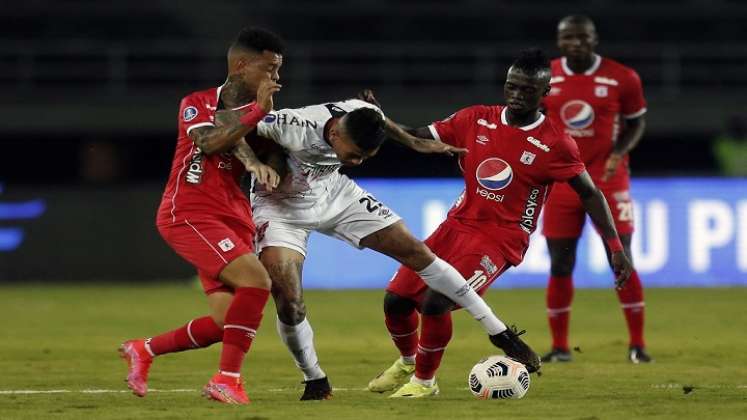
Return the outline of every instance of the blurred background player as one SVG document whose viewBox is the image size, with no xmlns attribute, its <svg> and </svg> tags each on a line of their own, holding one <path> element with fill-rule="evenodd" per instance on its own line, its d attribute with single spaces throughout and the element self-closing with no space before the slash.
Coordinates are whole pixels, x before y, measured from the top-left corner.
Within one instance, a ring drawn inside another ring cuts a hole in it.
<svg viewBox="0 0 747 420">
<path fill-rule="evenodd" d="M 626 253 L 631 258 L 631 236 L 633 232 L 633 206 L 630 190 L 628 154 L 638 143 L 644 133 L 646 105 L 639 76 L 634 70 L 594 53 L 598 40 L 594 24 L 589 17 L 573 15 L 562 18 L 557 27 L 557 41 L 562 57 L 552 61 L 551 91 L 544 101 L 544 107 L 549 118 L 575 139 L 588 172 L 607 200 Z M 543 221 L 543 233 L 546 237 L 551 259 L 551 273 L 547 290 L 547 307 L 549 323 L 552 334 L 552 350 L 542 358 L 546 362 L 571 360 L 568 341 L 569 318 L 573 293 L 572 273 L 574 268 L 578 241 L 585 221 L 584 207 L 569 184 L 558 184 L 548 199 Z M 652 361 L 646 352 L 643 335 L 644 307 L 642 284 L 637 272 L 633 272 L 625 287 L 617 290 L 629 331 L 629 360 L 634 363 Z"/>
<path fill-rule="evenodd" d="M 158 212 L 156 224 L 163 238 L 177 253 L 197 268 L 210 308 L 210 315 L 191 320 L 184 326 L 151 338 L 125 341 L 119 351 L 130 367 L 126 382 L 137 396 L 146 396 L 149 369 L 154 358 L 159 355 L 208 346 L 223 341 L 219 370 L 202 390 L 207 397 L 224 403 L 245 404 L 249 402 L 240 378 L 242 363 L 259 326 L 270 289 L 269 275 L 253 252 L 253 237 L 255 232 L 250 205 L 238 184 L 238 178 L 248 169 L 271 188 L 277 184 L 277 173 L 257 161 L 244 138 L 273 107 L 273 94 L 279 91 L 279 70 L 282 64 L 283 42 L 277 35 L 261 29 L 244 28 L 228 50 L 228 77 L 222 86 L 190 94 L 181 101 L 178 126 L 179 135 L 170 175 Z M 227 109 L 239 109 L 240 117 L 231 123 L 216 126 L 216 113 Z"/>
<path fill-rule="evenodd" d="M 612 249 L 612 263 L 620 284 L 626 281 L 632 268 L 624 253 L 609 210 L 602 194 L 594 185 L 582 162 L 575 142 L 539 111 L 541 100 L 549 91 L 550 71 L 548 62 L 541 50 L 526 50 L 518 57 L 509 69 L 504 87 L 506 106 L 474 106 L 463 109 L 443 120 L 412 131 L 417 137 L 432 138 L 457 147 L 469 149 L 469 153 L 459 158 L 465 182 L 465 189 L 443 223 L 425 242 L 439 256 L 454 266 L 467 279 L 467 284 L 481 294 L 485 293 L 495 279 L 511 267 L 521 263 L 547 194 L 555 182 L 567 182 Z M 371 381 L 368 386 L 370 391 L 383 392 L 400 387 L 391 397 L 419 398 L 436 395 L 439 391 L 434 375 L 452 335 L 451 311 L 460 308 L 453 300 L 428 286 L 409 268 L 401 267 L 387 288 L 384 305 L 387 328 L 401 356 L 393 365 Z M 539 358 L 527 347 L 517 354 L 506 353 L 526 365 L 530 373 L 540 367 Z M 491 337 L 500 348 L 507 347 L 495 341 L 505 338 L 499 335 Z"/>
<path fill-rule="evenodd" d="M 432 253 L 428 247 L 413 236 L 396 214 L 346 176 L 339 173 L 340 166 L 356 166 L 376 154 L 387 136 L 417 151 L 425 153 L 465 153 L 465 149 L 434 141 L 415 138 L 388 119 L 376 105 L 357 99 L 276 111 L 267 116 L 257 126 L 257 135 L 273 140 L 286 151 L 289 172 L 274 192 L 258 188 L 253 197 L 254 216 L 258 227 L 257 247 L 261 260 L 272 277 L 272 292 L 278 312 L 277 330 L 304 376 L 305 388 L 301 400 L 320 400 L 330 398 L 332 390 L 326 375 L 320 367 L 313 340 L 313 330 L 306 316 L 301 280 L 310 232 L 316 231 L 344 241 L 358 248 L 368 248 L 389 256 L 416 272 L 429 285 L 464 306 L 483 326 L 493 341 L 504 348 L 524 345 L 518 337 L 507 331 L 505 326 L 455 269 Z"/>
</svg>

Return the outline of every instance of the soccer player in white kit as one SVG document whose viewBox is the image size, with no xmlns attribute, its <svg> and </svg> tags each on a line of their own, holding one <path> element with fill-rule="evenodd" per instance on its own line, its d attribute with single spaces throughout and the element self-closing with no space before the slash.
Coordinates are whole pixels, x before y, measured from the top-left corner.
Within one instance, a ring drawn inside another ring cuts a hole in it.
<svg viewBox="0 0 747 420">
<path fill-rule="evenodd" d="M 432 253 L 428 247 L 410 233 L 398 215 L 339 171 L 341 166 L 359 165 L 366 159 L 375 155 L 384 140 L 389 137 L 419 152 L 457 154 L 467 151 L 433 140 L 418 139 L 407 133 L 386 117 L 377 106 L 358 99 L 275 111 L 266 116 L 257 126 L 258 135 L 272 140 L 285 150 L 288 172 L 275 190 L 269 192 L 256 185 L 253 196 L 253 214 L 257 229 L 257 250 L 272 279 L 272 293 L 277 309 L 277 330 L 304 375 L 305 391 L 300 400 L 318 400 L 331 398 L 331 388 L 325 373 L 320 367 L 313 342 L 313 331 L 306 317 L 301 284 L 301 275 L 310 233 L 316 231 L 339 239 L 359 248 L 370 248 L 393 258 L 418 273 L 429 286 L 454 300 L 480 322 L 492 338 L 507 353 L 522 359 L 539 359 L 527 345 L 499 319 L 456 269 Z"/>
</svg>

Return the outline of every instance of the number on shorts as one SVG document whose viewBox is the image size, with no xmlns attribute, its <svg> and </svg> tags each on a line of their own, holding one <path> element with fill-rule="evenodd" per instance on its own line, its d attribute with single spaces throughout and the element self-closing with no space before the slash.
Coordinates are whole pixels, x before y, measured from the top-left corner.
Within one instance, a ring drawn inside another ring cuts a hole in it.
<svg viewBox="0 0 747 420">
<path fill-rule="evenodd" d="M 359 202 L 365 204 L 367 212 L 373 213 L 379 210 L 382 206 L 380 202 L 372 196 L 370 195 L 366 195 L 366 196 L 360 199 Z"/>
<path fill-rule="evenodd" d="M 621 202 L 617 203 L 618 215 L 618 220 L 622 222 L 631 222 L 633 219 L 633 203 L 629 201 L 627 202 Z"/>
<path fill-rule="evenodd" d="M 473 275 L 468 279 L 467 278 L 467 283 L 471 286 L 473 290 L 477 291 L 486 283 L 488 278 L 485 273 L 481 270 L 475 270 Z"/>
</svg>

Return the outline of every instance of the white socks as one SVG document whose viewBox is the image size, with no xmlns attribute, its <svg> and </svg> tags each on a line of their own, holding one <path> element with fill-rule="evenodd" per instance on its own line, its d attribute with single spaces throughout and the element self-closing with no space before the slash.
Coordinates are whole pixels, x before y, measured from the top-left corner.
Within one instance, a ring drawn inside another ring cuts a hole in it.
<svg viewBox="0 0 747 420">
<path fill-rule="evenodd" d="M 495 335 L 507 329 L 506 325 L 493 313 L 491 309 L 477 293 L 465 280 L 455 268 L 445 261 L 437 257 L 432 263 L 417 273 L 429 287 L 444 295 L 468 311 L 475 319 L 481 323 L 489 335 Z"/>
<path fill-rule="evenodd" d="M 279 335 L 293 357 L 297 367 L 301 369 L 303 373 L 305 381 L 323 378 L 326 375 L 320 367 L 313 341 L 313 331 L 310 324 L 306 318 L 302 322 L 295 326 L 287 325 L 278 319 L 276 319 L 276 327 Z"/>
</svg>

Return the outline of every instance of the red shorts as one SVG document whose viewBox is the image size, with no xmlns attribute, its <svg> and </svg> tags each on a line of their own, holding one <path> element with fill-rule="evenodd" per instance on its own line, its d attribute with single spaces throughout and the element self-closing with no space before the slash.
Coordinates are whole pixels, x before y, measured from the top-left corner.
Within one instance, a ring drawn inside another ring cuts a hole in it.
<svg viewBox="0 0 747 420">
<path fill-rule="evenodd" d="M 479 235 L 462 231 L 442 223 L 435 232 L 423 242 L 438 256 L 455 267 L 480 295 L 484 294 L 495 280 L 512 265 L 496 249 L 489 241 Z M 386 290 L 401 297 L 412 299 L 420 306 L 428 287 L 418 274 L 406 267 L 401 266 L 390 282 Z"/>
<path fill-rule="evenodd" d="M 253 253 L 255 226 L 234 219 L 199 216 L 167 225 L 159 225 L 158 229 L 161 235 L 173 250 L 196 268 L 206 294 L 213 293 L 217 291 L 233 291 L 230 287 L 223 284 L 219 279 L 219 275 L 228 264 L 241 255 Z"/>
<path fill-rule="evenodd" d="M 543 218 L 543 236 L 550 238 L 580 238 L 586 219 L 586 213 L 578 196 L 572 188 L 566 183 L 559 183 L 554 186 L 544 209 Z M 604 195 L 610 208 L 618 234 L 623 235 L 630 235 L 634 232 L 633 205 L 629 190 L 629 184 L 627 180 L 624 181 L 613 186 L 600 185 L 599 188 Z"/>
</svg>

